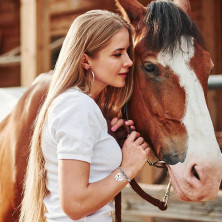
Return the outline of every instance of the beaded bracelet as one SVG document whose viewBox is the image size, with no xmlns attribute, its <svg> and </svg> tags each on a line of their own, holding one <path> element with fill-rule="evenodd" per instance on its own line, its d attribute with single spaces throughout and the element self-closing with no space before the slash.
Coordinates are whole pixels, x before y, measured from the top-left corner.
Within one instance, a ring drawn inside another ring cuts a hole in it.
<svg viewBox="0 0 222 222">
<path fill-rule="evenodd" d="M 130 178 L 129 178 L 121 167 L 118 167 L 118 170 L 119 168 L 121 172 L 125 177 L 130 184 L 131 182 Z"/>
</svg>

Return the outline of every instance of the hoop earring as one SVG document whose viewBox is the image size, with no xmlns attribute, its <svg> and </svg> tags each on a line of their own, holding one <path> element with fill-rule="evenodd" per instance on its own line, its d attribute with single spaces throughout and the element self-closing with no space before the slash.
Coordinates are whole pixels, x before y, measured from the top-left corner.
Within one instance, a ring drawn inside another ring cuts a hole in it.
<svg viewBox="0 0 222 222">
<path fill-rule="evenodd" d="M 91 69 L 91 73 L 93 78 L 92 84 L 93 84 L 95 79 L 95 75 L 93 71 Z"/>
</svg>

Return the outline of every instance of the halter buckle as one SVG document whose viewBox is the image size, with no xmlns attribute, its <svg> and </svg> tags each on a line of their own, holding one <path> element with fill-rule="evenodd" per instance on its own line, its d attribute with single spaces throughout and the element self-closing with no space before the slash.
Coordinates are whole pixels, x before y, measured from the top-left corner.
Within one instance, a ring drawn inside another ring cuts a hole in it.
<svg viewBox="0 0 222 222">
<path fill-rule="evenodd" d="M 169 180 L 169 182 L 164 196 L 163 200 L 164 204 L 165 202 L 164 207 L 168 206 L 167 205 L 168 201 L 170 197 L 170 191 L 172 184 L 171 185 L 171 180 Z"/>
<path fill-rule="evenodd" d="M 147 160 L 148 164 L 151 166 L 153 166 L 159 168 L 165 168 L 166 162 L 164 161 L 160 161 L 152 162 L 149 160 Z"/>
</svg>

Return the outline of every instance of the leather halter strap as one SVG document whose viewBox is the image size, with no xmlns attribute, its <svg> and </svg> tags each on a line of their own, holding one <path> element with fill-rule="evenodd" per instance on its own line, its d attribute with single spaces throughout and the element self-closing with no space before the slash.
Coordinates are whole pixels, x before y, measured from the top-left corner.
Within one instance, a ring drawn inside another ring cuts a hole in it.
<svg viewBox="0 0 222 222">
<path fill-rule="evenodd" d="M 171 183 L 169 182 L 163 201 L 161 201 L 151 196 L 143 190 L 135 180 L 136 179 L 133 179 L 130 184 L 133 190 L 141 197 L 148 202 L 157 207 L 161 210 L 163 211 L 167 209 L 167 204 L 170 194 Z M 121 191 L 115 198 L 115 222 L 121 222 Z M 128 109 L 127 102 L 126 102 L 122 109 L 122 114 L 124 119 L 125 118 L 127 121 L 129 118 L 128 113 Z M 149 161 L 147 161 L 150 166 L 160 167 L 163 168 L 165 164 L 165 162 L 163 161 L 158 161 L 153 163 L 148 160 Z M 133 132 L 132 131 L 132 130 L 129 126 L 129 133 Z"/>
</svg>

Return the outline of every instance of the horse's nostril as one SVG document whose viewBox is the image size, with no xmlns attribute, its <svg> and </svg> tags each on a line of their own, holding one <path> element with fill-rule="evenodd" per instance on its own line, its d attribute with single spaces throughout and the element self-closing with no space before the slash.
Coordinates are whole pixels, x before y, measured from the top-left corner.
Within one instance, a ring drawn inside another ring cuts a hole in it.
<svg viewBox="0 0 222 222">
<path fill-rule="evenodd" d="M 162 160 L 166 162 L 166 163 L 170 165 L 174 165 L 178 163 L 179 162 L 183 163 L 185 159 L 186 155 L 185 154 L 181 155 L 180 156 L 177 152 L 173 152 L 171 153 L 167 153 L 163 154 Z"/>
<path fill-rule="evenodd" d="M 195 168 L 195 164 L 192 168 L 192 172 L 195 177 L 199 180 L 200 180 L 200 178 Z"/>
<path fill-rule="evenodd" d="M 170 154 L 164 154 L 162 160 L 166 162 L 166 163 L 170 165 L 174 165 L 178 163 L 180 160 L 179 161 L 179 156 L 177 154 L 173 154 L 169 153 Z"/>
</svg>

